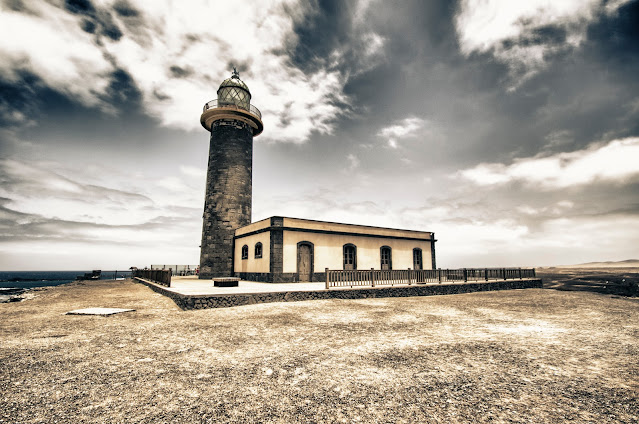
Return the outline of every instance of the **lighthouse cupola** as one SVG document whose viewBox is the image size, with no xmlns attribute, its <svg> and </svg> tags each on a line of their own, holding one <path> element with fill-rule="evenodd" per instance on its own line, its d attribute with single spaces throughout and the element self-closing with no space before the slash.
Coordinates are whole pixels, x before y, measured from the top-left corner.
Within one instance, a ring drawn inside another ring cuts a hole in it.
<svg viewBox="0 0 639 424">
<path fill-rule="evenodd" d="M 239 78 L 239 72 L 234 68 L 232 76 L 222 82 L 217 92 L 218 97 L 217 100 L 219 105 L 233 105 L 246 110 L 250 110 L 250 106 L 251 94 L 247 85 Z"/>
</svg>

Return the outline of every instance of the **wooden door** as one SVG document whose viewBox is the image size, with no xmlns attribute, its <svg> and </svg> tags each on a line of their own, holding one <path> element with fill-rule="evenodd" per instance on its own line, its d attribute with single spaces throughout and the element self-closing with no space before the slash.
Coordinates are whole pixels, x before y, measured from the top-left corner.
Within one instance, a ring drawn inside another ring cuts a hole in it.
<svg viewBox="0 0 639 424">
<path fill-rule="evenodd" d="M 381 265 L 381 269 L 384 270 L 388 270 L 392 269 L 391 262 L 391 249 L 388 247 L 383 247 L 380 249 Z"/>
<path fill-rule="evenodd" d="M 344 270 L 352 270 L 356 269 L 356 251 L 354 245 L 345 245 L 343 248 L 343 254 Z"/>
<path fill-rule="evenodd" d="M 422 260 L 422 253 L 421 249 L 414 249 L 413 252 L 413 269 L 417 270 L 421 270 L 423 269 Z"/>
<path fill-rule="evenodd" d="M 304 282 L 311 281 L 311 274 L 312 270 L 311 261 L 311 247 L 306 244 L 300 244 L 298 247 L 298 262 L 297 264 L 299 281 Z"/>
</svg>

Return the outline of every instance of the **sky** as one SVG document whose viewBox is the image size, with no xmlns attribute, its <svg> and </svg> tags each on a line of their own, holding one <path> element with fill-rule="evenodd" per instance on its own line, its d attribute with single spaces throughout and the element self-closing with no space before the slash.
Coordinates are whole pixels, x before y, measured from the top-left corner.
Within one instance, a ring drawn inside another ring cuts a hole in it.
<svg viewBox="0 0 639 424">
<path fill-rule="evenodd" d="M 0 0 L 0 270 L 124 269 L 159 264 L 198 264 L 210 134 L 198 122 L 203 108 L 235 65 L 263 116 L 264 132 L 253 140 L 253 222 L 273 215 L 436 232 L 438 267 L 546 266 L 639 258 L 639 1 L 552 0 L 402 1 L 269 1 L 51 0 Z"/>
</svg>

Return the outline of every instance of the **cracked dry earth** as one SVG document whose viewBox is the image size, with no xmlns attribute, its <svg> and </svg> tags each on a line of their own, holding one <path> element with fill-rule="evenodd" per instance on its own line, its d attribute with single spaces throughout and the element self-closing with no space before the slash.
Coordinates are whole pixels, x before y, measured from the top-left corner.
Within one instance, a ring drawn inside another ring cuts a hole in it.
<svg viewBox="0 0 639 424">
<path fill-rule="evenodd" d="M 182 311 L 170 300 L 130 281 L 98 281 L 46 288 L 27 301 L 0 305 L 0 422 L 20 423 L 61 422 L 177 422 L 290 422 L 440 423 L 529 422 L 630 423 L 639 421 L 639 301 L 595 293 L 531 289 L 428 297 L 315 301 L 263 304 L 221 309 Z M 131 308 L 137 311 L 105 317 L 63 315 L 69 310 L 89 307 Z"/>
</svg>

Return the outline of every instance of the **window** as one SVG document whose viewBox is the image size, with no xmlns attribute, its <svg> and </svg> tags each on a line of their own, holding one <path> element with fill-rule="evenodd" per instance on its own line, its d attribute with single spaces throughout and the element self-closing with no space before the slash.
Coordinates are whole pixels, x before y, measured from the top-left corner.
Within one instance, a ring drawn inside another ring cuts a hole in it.
<svg viewBox="0 0 639 424">
<path fill-rule="evenodd" d="M 423 269 L 422 254 L 422 250 L 419 248 L 414 248 L 413 251 L 413 269 L 418 270 L 419 270 Z"/>
<path fill-rule="evenodd" d="M 244 245 L 242 248 L 241 255 L 243 260 L 246 259 L 248 259 L 248 245 Z"/>
<path fill-rule="evenodd" d="M 357 265 L 356 246 L 352 244 L 345 244 L 343 247 L 343 264 L 344 270 L 353 270 L 357 269 Z"/>
<path fill-rule="evenodd" d="M 391 270 L 392 268 L 392 251 L 390 247 L 388 246 L 382 246 L 380 249 L 381 269 L 384 270 Z"/>
<path fill-rule="evenodd" d="M 254 254 L 255 258 L 262 258 L 262 244 L 261 242 L 257 242 L 255 246 L 255 250 Z"/>
</svg>

